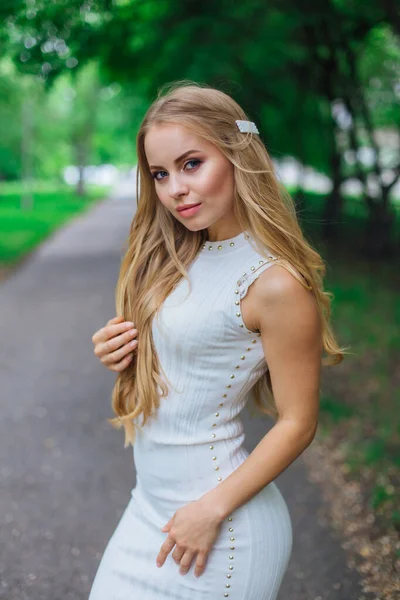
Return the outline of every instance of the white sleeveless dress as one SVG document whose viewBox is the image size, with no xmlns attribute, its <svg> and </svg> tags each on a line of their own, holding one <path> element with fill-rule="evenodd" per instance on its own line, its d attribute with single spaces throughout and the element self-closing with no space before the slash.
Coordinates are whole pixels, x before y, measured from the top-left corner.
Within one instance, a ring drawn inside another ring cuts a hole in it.
<svg viewBox="0 0 400 600">
<path fill-rule="evenodd" d="M 93 583 L 89 600 L 257 600 L 272 600 L 276 598 L 291 555 L 292 547 L 292 524 L 287 505 L 276 484 L 272 482 L 226 518 L 208 556 L 205 570 L 199 578 L 194 575 L 195 558 L 188 572 L 181 576 L 170 551 L 162 567 L 157 567 L 156 558 L 168 534 L 160 530 L 179 508 L 197 499 L 226 479 L 249 455 L 243 446 L 244 434 L 240 414 L 248 399 L 250 390 L 267 369 L 259 333 L 248 330 L 242 319 L 240 302 L 251 284 L 264 270 L 274 264 L 274 257 L 266 250 L 265 257 L 258 252 L 247 231 L 219 242 L 206 242 L 188 269 L 191 291 L 183 278 L 166 300 L 153 322 L 153 335 L 160 362 L 173 387 L 167 397 L 161 398 L 159 409 L 138 432 L 133 450 L 137 481 L 127 507 L 106 548 Z"/>
</svg>

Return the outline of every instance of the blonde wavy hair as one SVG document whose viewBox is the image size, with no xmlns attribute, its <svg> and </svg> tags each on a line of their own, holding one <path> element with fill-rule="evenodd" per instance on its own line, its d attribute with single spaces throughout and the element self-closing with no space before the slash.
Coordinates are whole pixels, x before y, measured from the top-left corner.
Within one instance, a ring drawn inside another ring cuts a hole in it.
<svg viewBox="0 0 400 600">
<path fill-rule="evenodd" d="M 249 231 L 256 241 L 262 255 L 267 256 L 267 248 L 278 258 L 277 262 L 290 271 L 314 295 L 322 323 L 323 348 L 327 356 L 322 359 L 322 364 L 333 365 L 342 361 L 345 349 L 338 347 L 330 323 L 332 293 L 323 290 L 323 279 L 326 269 L 322 258 L 305 240 L 297 220 L 294 202 L 276 177 L 272 161 L 259 135 L 251 133 L 240 133 L 235 124 L 235 119 L 250 120 L 234 99 L 222 91 L 184 79 L 162 87 L 144 117 L 137 135 L 137 211 L 132 221 L 116 288 L 116 314 L 134 323 L 139 333 L 139 343 L 129 367 L 118 374 L 112 394 L 112 406 L 117 417 L 108 420 L 114 427 L 125 427 L 125 446 L 134 445 L 137 426 L 142 427 L 159 406 L 160 398 L 168 395 L 168 388 L 160 375 L 161 367 L 152 336 L 152 321 L 164 301 L 183 277 L 188 278 L 187 268 L 194 259 L 207 238 L 207 229 L 191 232 L 171 214 L 158 199 L 144 149 L 145 135 L 154 124 L 177 123 L 218 147 L 234 166 L 234 213 L 242 229 Z M 277 416 L 269 370 L 252 388 L 255 405 L 262 413 Z M 142 414 L 142 424 L 132 421 Z"/>
</svg>

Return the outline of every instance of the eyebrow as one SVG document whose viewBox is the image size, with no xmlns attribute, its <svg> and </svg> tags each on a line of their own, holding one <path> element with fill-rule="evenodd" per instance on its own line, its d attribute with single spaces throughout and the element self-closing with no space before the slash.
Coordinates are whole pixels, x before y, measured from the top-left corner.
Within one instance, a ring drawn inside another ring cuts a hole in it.
<svg viewBox="0 0 400 600">
<path fill-rule="evenodd" d="M 176 159 L 174 160 L 174 164 L 178 165 L 185 157 L 192 153 L 198 153 L 202 151 L 200 150 L 193 149 L 189 150 L 184 153 Z M 162 166 L 150 165 L 150 168 L 153 169 L 159 168 L 159 169 L 163 168 Z"/>
</svg>

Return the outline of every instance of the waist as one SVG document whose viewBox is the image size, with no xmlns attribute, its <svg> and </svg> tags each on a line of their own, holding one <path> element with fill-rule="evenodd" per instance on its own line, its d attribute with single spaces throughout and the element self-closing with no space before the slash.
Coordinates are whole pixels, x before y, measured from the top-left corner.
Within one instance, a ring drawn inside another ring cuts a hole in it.
<svg viewBox="0 0 400 600">
<path fill-rule="evenodd" d="M 170 444 L 160 443 L 142 435 L 136 439 L 133 450 L 136 475 L 144 491 L 151 496 L 173 501 L 175 499 L 186 501 L 197 498 L 211 489 L 228 476 L 247 458 L 249 452 L 243 447 L 244 433 L 237 437 L 210 441 L 196 444 Z"/>
</svg>

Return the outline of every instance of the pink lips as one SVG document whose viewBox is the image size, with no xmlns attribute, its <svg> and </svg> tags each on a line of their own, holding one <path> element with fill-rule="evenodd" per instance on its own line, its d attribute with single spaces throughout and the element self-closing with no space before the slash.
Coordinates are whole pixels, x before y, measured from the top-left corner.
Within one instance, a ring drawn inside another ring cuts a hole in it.
<svg viewBox="0 0 400 600">
<path fill-rule="evenodd" d="M 201 203 L 188 208 L 187 208 L 178 211 L 180 215 L 181 215 L 184 217 L 188 217 L 193 215 L 197 213 L 201 206 Z"/>
</svg>

